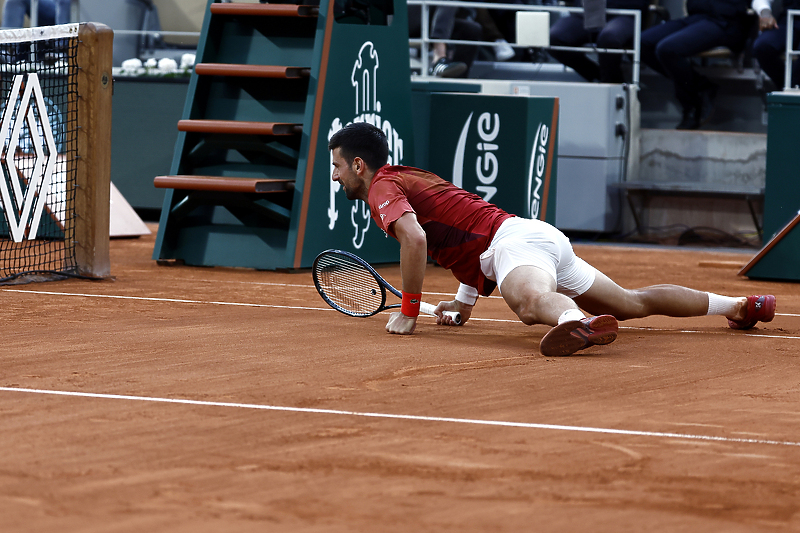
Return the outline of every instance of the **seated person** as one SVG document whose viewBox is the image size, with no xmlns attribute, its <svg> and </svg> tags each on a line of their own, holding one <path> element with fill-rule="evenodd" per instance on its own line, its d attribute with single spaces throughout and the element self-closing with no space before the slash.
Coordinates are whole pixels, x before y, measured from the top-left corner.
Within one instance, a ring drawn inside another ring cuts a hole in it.
<svg viewBox="0 0 800 533">
<path fill-rule="evenodd" d="M 446 39 L 475 41 L 481 40 L 483 30 L 480 24 L 475 21 L 474 10 L 444 6 L 437 6 L 434 13 L 431 34 L 431 39 Z M 465 77 L 477 54 L 478 46 L 458 45 L 452 46 L 452 59 L 448 54 L 448 46 L 444 43 L 435 43 L 433 60 L 429 72 L 432 75 L 440 77 Z"/>
<path fill-rule="evenodd" d="M 475 41 L 482 40 L 483 28 L 475 19 L 475 10 L 440 5 L 434 8 L 430 30 L 430 39 Z M 447 78 L 466 77 L 469 69 L 477 55 L 478 47 L 469 45 L 449 45 L 445 43 L 433 43 L 433 56 L 428 75 Z M 418 37 L 421 33 L 421 11 L 418 6 L 413 5 L 409 7 L 409 37 Z"/>
<path fill-rule="evenodd" d="M 514 48 L 510 46 L 505 36 L 498 26 L 493 14 L 490 10 L 484 8 L 476 9 L 476 21 L 481 25 L 483 33 L 483 40 L 495 43 L 493 47 L 494 54 L 497 61 L 507 61 L 513 58 L 516 54 Z"/>
<path fill-rule="evenodd" d="M 616 15 L 608 16 L 606 24 L 597 28 L 586 28 L 584 13 L 570 13 L 569 16 L 562 17 L 553 24 L 550 30 L 550 46 L 581 46 L 594 41 L 598 48 L 621 49 L 633 47 L 634 27 L 635 20 L 632 16 Z M 602 53 L 598 54 L 598 62 L 594 62 L 585 53 L 556 50 L 549 50 L 549 54 L 557 61 L 571 68 L 588 81 L 599 81 L 603 83 L 625 83 L 621 66 L 622 54 L 614 54 Z M 607 0 L 607 8 L 645 10 L 650 0 Z"/>
<path fill-rule="evenodd" d="M 66 24 L 70 22 L 70 14 L 71 0 L 39 0 L 38 5 L 38 26 L 44 26 Z M 24 17 L 31 15 L 31 0 L 6 0 L 3 7 L 2 24 L 2 29 L 19 28 L 23 27 Z"/>
<path fill-rule="evenodd" d="M 697 129 L 710 117 L 718 87 L 694 70 L 691 60 L 692 56 L 723 45 L 736 52 L 743 48 L 747 37 L 749 0 L 686 0 L 687 16 L 667 21 L 646 30 L 641 35 L 641 59 L 648 66 L 673 81 L 676 97 L 683 109 L 683 117 L 676 129 Z"/>
<path fill-rule="evenodd" d="M 39 0 L 37 12 L 39 26 L 47 26 L 61 24 L 66 24 L 70 22 L 71 0 Z M 2 29 L 23 28 L 25 15 L 30 16 L 31 0 L 6 0 L 3 7 L 2 20 Z M 30 48 L 29 43 L 12 44 L 8 43 L 0 47 L 0 63 L 16 63 L 29 54 Z M 36 55 L 48 62 L 53 63 L 61 59 L 63 54 L 56 50 L 40 51 Z"/>
<path fill-rule="evenodd" d="M 785 64 L 782 56 L 786 50 L 787 22 L 786 9 L 800 9 L 800 0 L 783 0 L 783 9 L 778 13 L 773 13 L 771 0 L 753 0 L 752 8 L 759 16 L 759 26 L 760 34 L 753 45 L 753 54 L 763 70 L 776 86 L 777 90 L 783 90 L 785 83 Z M 792 68 L 792 81 L 790 86 L 794 87 L 800 83 L 800 73 L 797 68 Z M 800 41 L 800 33 L 795 29 L 793 48 L 797 48 Z"/>
</svg>

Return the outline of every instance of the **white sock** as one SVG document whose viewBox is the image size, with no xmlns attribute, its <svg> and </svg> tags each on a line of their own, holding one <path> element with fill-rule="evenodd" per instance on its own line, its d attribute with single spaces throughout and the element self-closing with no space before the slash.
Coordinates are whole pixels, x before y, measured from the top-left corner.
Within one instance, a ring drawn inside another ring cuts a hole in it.
<svg viewBox="0 0 800 533">
<path fill-rule="evenodd" d="M 707 293 L 709 300 L 707 315 L 713 315 L 730 316 L 735 315 L 742 301 L 742 298 L 727 297 L 712 293 Z"/>
<path fill-rule="evenodd" d="M 570 321 L 580 320 L 586 317 L 579 309 L 569 309 L 561 314 L 558 320 L 559 325 L 565 322 Z"/>
</svg>

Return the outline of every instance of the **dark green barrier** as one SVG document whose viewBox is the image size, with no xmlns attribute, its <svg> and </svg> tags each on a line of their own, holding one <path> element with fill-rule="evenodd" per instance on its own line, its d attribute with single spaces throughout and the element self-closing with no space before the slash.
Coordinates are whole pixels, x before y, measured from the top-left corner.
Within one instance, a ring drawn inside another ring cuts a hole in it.
<svg viewBox="0 0 800 533">
<path fill-rule="evenodd" d="M 769 119 L 767 141 L 767 159 L 764 210 L 763 233 L 768 242 L 760 252 L 739 273 L 754 279 L 785 280 L 800 281 L 800 230 L 798 223 L 800 204 L 800 188 L 797 184 L 797 155 L 800 148 L 800 95 L 779 93 L 768 94 L 768 107 Z"/>
<path fill-rule="evenodd" d="M 550 98 L 444 93 L 431 93 L 430 108 L 428 169 L 516 215 L 544 220 L 554 224 L 557 154 L 558 99 Z"/>
<path fill-rule="evenodd" d="M 407 23 L 405 3 L 395 1 L 395 14 L 391 26 L 333 22 L 330 35 L 330 54 L 323 93 L 316 95 L 322 101 L 318 119 L 319 129 L 313 156 L 309 153 L 309 164 L 313 166 L 313 173 L 306 178 L 304 194 L 308 195 L 308 205 L 304 228 L 302 217 L 292 230 L 300 233 L 294 264 L 295 268 L 309 266 L 317 254 L 324 249 L 337 248 L 354 252 L 371 262 L 398 261 L 398 245 L 394 239 L 389 239 L 371 220 L 368 206 L 362 202 L 352 202 L 346 198 L 339 185 L 331 180 L 331 157 L 327 147 L 328 139 L 337 131 L 350 122 L 369 122 L 381 128 L 388 136 L 391 164 L 414 164 L 414 148 L 411 115 Z M 303 197 L 297 194 L 295 209 L 302 209 L 296 202 Z"/>
</svg>

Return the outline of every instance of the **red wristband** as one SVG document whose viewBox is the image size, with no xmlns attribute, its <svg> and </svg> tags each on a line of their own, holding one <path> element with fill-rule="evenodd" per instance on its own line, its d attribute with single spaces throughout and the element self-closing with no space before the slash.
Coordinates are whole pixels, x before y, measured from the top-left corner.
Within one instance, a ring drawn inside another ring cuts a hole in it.
<svg viewBox="0 0 800 533">
<path fill-rule="evenodd" d="M 401 311 L 405 316 L 410 317 L 416 317 L 419 315 L 421 296 L 421 294 L 411 294 L 404 292 L 403 293 L 401 308 Z"/>
</svg>

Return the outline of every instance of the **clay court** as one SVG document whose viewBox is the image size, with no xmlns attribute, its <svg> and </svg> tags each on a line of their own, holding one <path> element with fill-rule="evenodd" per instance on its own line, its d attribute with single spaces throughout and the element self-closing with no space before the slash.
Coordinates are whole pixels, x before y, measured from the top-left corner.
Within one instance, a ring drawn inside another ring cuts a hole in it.
<svg viewBox="0 0 800 533">
<path fill-rule="evenodd" d="M 800 285 L 740 279 L 736 269 L 754 253 L 576 244 L 578 253 L 626 286 L 671 282 L 733 295 L 772 293 L 778 297 L 778 317 L 747 332 L 729 330 L 723 318 L 677 319 L 654 318 L 624 322 L 617 342 L 564 358 L 545 358 L 536 348 L 547 327 L 519 324 L 500 298 L 481 299 L 471 321 L 462 328 L 438 327 L 433 319 L 422 318 L 414 337 L 384 334 L 386 315 L 356 320 L 327 308 L 313 287 L 310 274 L 158 265 L 151 259 L 154 236 L 111 242 L 112 281 L 71 280 L 0 288 L 4 321 L 0 446 L 4 456 L 0 479 L 0 512 L 4 531 L 171 531 L 754 531 L 800 529 L 800 424 L 798 364 L 800 349 Z M 428 300 L 450 299 L 458 284 L 445 270 L 430 265 L 425 287 Z M 397 265 L 378 268 L 389 282 L 399 283 Z"/>
</svg>

